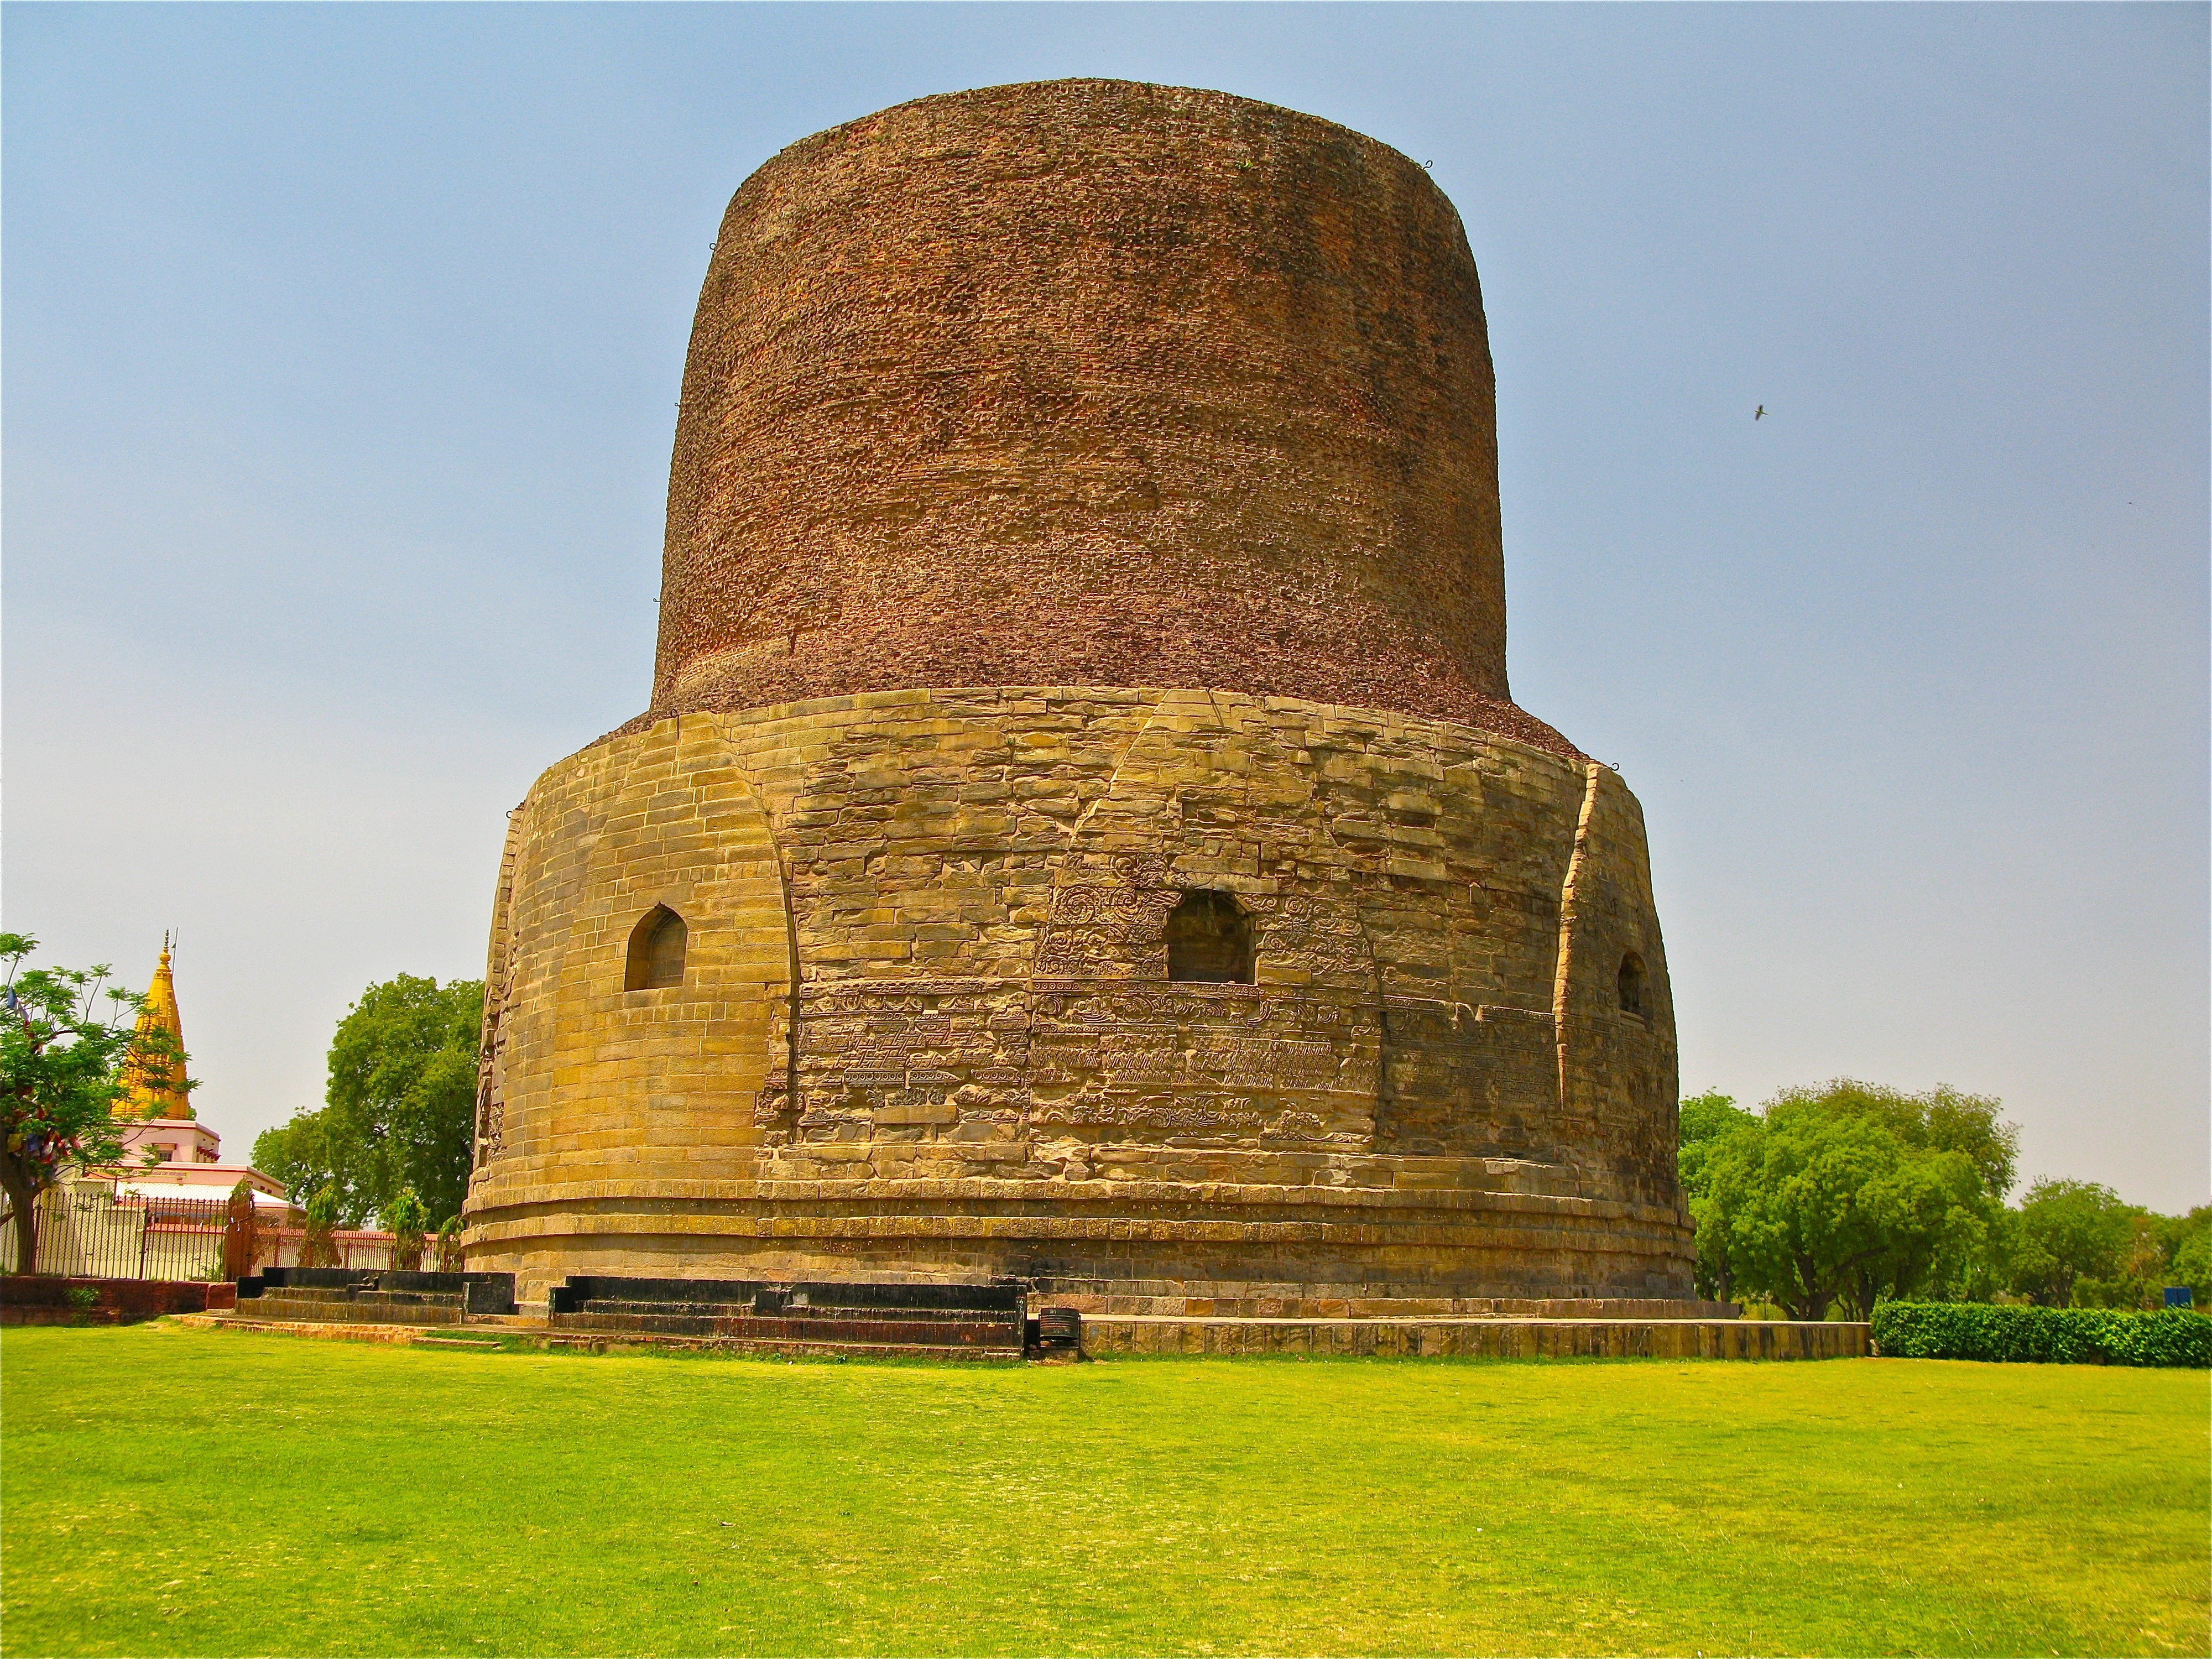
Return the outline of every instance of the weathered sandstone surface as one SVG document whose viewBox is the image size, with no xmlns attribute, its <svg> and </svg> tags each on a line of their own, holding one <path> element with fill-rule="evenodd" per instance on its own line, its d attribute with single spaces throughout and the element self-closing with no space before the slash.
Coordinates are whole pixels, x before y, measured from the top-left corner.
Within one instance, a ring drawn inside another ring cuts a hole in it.
<svg viewBox="0 0 2212 1659">
<path fill-rule="evenodd" d="M 521 1274 L 524 1296 L 564 1275 L 1033 1278 L 1101 1309 L 1112 1299 L 1681 1301 L 1691 1249 L 1676 1185 L 1674 1018 L 1639 810 L 1622 782 L 1509 699 L 1490 358 L 1474 265 L 1451 205 L 1406 157 L 1326 122 L 1213 93 L 1078 81 L 926 99 L 793 144 L 744 182 L 723 222 L 695 326 L 672 477 L 659 653 L 648 711 L 544 775 L 512 819 L 494 918 L 469 1261 Z"/>
</svg>

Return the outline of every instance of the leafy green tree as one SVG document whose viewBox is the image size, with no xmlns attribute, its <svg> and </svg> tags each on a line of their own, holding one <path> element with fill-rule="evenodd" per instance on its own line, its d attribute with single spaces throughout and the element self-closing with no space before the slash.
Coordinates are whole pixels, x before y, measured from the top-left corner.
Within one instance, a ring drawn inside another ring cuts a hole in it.
<svg viewBox="0 0 2212 1659">
<path fill-rule="evenodd" d="M 1679 1165 L 1681 1190 L 1694 1224 L 1698 1224 L 1702 1201 L 1708 1193 L 1710 1164 L 1721 1143 L 1735 1132 L 1757 1133 L 1761 1121 L 1755 1115 L 1735 1105 L 1733 1097 L 1714 1090 L 1681 1101 L 1679 1114 Z M 1723 1301 L 1732 1299 L 1733 1279 L 1721 1231 L 1700 1227 L 1694 1277 L 1699 1295 Z"/>
<path fill-rule="evenodd" d="M 2145 1309 L 2159 1306 L 2172 1249 L 2161 1224 L 2171 1219 L 2131 1206 L 2129 1237 L 2122 1249 L 2117 1275 L 2106 1282 L 2087 1278 L 2077 1279 L 2070 1299 L 2074 1306 L 2120 1309 Z"/>
<path fill-rule="evenodd" d="M 1732 1136 L 1714 1157 L 1701 1215 L 1700 1252 L 1725 1262 L 1733 1287 L 1780 1302 L 1794 1318 L 1820 1320 L 1854 1280 L 1854 1267 L 1881 1246 L 1869 1206 L 1860 1201 L 1861 1191 L 1893 1169 L 1899 1153 L 1893 1137 L 1869 1121 L 1807 1120 L 1780 1128 L 1765 1122 L 1757 1134 Z"/>
<path fill-rule="evenodd" d="M 2160 1308 L 2166 1286 L 2187 1285 L 2197 1305 L 2212 1300 L 2212 1206 L 2200 1206 L 2183 1216 L 2163 1216 L 2124 1203 L 2108 1191 L 2079 1183 L 2038 1183 L 2015 1214 L 2010 1278 L 2023 1291 L 2055 1304 L 2060 1296 L 2073 1307 L 2142 1310 Z M 2069 1255 L 2077 1258 L 2069 1290 L 2062 1285 Z"/>
<path fill-rule="evenodd" d="M 338 1025 L 329 1055 L 329 1080 L 325 1107 L 265 1133 L 255 1143 L 256 1164 L 298 1189 L 324 1182 L 335 1188 L 345 1224 L 362 1225 L 373 1215 L 386 1218 L 403 1189 L 413 1189 L 435 1224 L 458 1213 L 465 1193 L 471 1162 L 483 990 L 480 981 L 454 981 L 441 988 L 434 979 L 404 975 L 368 988 Z"/>
<path fill-rule="evenodd" d="M 1917 1096 L 1883 1085 L 1839 1078 L 1821 1085 L 1784 1089 L 1765 1109 L 1768 1115 L 1802 1107 L 1834 1116 L 1862 1116 L 1882 1123 L 1906 1146 L 1916 1149 L 1960 1152 L 1973 1163 L 1983 1187 L 1992 1197 L 2002 1199 L 2014 1182 L 2018 1146 L 2018 1127 L 2001 1120 L 2001 1103 L 1993 1097 L 1969 1095 L 1943 1085 Z"/>
<path fill-rule="evenodd" d="M 313 1195 L 339 1179 L 327 1148 L 324 1113 L 297 1114 L 287 1123 L 263 1131 L 254 1140 L 252 1158 L 253 1166 L 283 1183 L 295 1203 L 301 1202 L 302 1194 Z"/>
<path fill-rule="evenodd" d="M 2212 1206 L 2197 1206 L 2183 1217 L 2163 1218 L 2170 1251 L 2165 1275 L 2165 1284 L 2191 1286 L 2195 1305 L 2212 1310 Z"/>
<path fill-rule="evenodd" d="M 1867 1317 L 1879 1296 L 1985 1300 L 2002 1282 L 2008 1220 L 2003 1201 L 2015 1177 L 2018 1127 L 2002 1120 L 2000 1101 L 1941 1085 L 1919 1095 L 1850 1079 L 1837 1079 L 1814 1089 L 1784 1091 L 1769 1109 L 1812 1109 L 1838 1116 L 1862 1116 L 1882 1124 L 1918 1159 L 1919 1226 L 1908 1226 L 1899 1217 L 1899 1248 L 1886 1260 L 1861 1267 L 1856 1293 L 1849 1297 L 1859 1316 Z M 1947 1158 L 1964 1158 L 1972 1167 L 1975 1182 L 1968 1183 Z M 1887 1195 L 1893 1203 L 1904 1194 L 1893 1186 Z"/>
<path fill-rule="evenodd" d="M 122 1069 L 127 1063 L 163 1071 L 185 1059 L 167 1033 L 133 1029 L 143 996 L 119 988 L 102 988 L 110 969 L 25 968 L 38 943 L 27 935 L 0 932 L 0 962 L 6 972 L 0 988 L 0 1182 L 15 1231 L 17 1273 L 36 1272 L 37 1199 L 69 1170 L 115 1165 L 124 1155 L 119 1127 L 112 1114 L 112 1103 L 123 1092 Z"/>
<path fill-rule="evenodd" d="M 1826 1085 L 1784 1091 L 1768 1103 L 1755 1127 L 1735 1123 L 1711 1139 L 1698 1175 L 1705 1192 L 1692 1202 L 1701 1261 L 1717 1283 L 1780 1303 L 1795 1318 L 1819 1320 L 1838 1305 L 1863 1318 L 1879 1298 L 1918 1295 L 1969 1277 L 2002 1224 L 2003 1184 L 2010 1179 L 2014 1131 L 1996 1119 L 1996 1102 L 1940 1089 L 1922 1097 L 1840 1079 Z"/>
<path fill-rule="evenodd" d="M 2027 1295 L 2040 1306 L 2071 1306 L 2077 1280 L 2109 1281 L 2118 1279 L 2140 1211 L 2124 1203 L 2110 1188 L 2096 1183 L 2065 1179 L 2044 1179 L 2029 1187 L 2019 1207 L 2019 1226 L 2011 1263 L 2011 1289 Z"/>
<path fill-rule="evenodd" d="M 1706 1188 L 1706 1165 L 1717 1144 L 1731 1133 L 1759 1124 L 1757 1115 L 1735 1105 L 1733 1097 L 1712 1091 L 1681 1100 L 1679 1114 L 1680 1173 L 1682 1188 L 1686 1197 L 1701 1197 Z"/>
</svg>

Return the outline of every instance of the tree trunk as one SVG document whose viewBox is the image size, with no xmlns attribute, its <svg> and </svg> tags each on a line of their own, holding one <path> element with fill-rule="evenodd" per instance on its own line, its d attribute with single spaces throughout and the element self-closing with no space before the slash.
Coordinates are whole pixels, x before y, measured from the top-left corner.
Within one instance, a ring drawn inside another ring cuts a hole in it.
<svg viewBox="0 0 2212 1659">
<path fill-rule="evenodd" d="M 37 1226 L 36 1206 L 39 1190 L 16 1158 L 0 1152 L 0 1190 L 3 1190 L 10 1205 L 10 1218 L 16 1230 L 17 1244 L 15 1273 L 27 1275 L 36 1272 Z"/>
<path fill-rule="evenodd" d="M 1853 1276 L 1854 1290 L 1848 1310 L 1857 1320 L 1863 1321 L 1869 1318 L 1879 1295 L 1880 1281 L 1875 1272 L 1869 1269 L 1855 1270 Z"/>
<path fill-rule="evenodd" d="M 1794 1319 L 1805 1322 L 1818 1322 L 1824 1321 L 1832 1297 L 1829 1295 L 1815 1291 L 1809 1291 L 1787 1306 Z"/>
<path fill-rule="evenodd" d="M 1834 1292 L 1820 1287 L 1816 1273 L 1811 1270 L 1811 1264 L 1801 1255 L 1794 1263 L 1800 1293 L 1793 1297 L 1788 1296 L 1778 1298 L 1795 1320 L 1819 1322 L 1825 1318 Z"/>
</svg>

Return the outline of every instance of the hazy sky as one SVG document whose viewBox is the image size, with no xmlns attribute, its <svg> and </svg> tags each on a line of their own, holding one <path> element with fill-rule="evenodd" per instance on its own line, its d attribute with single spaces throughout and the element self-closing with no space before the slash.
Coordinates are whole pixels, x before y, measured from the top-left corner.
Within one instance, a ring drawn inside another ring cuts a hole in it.
<svg viewBox="0 0 2212 1659">
<path fill-rule="evenodd" d="M 398 972 L 480 975 L 503 817 L 539 771 L 645 706 L 673 410 L 690 320 L 721 209 L 745 174 L 793 139 L 909 97 L 995 82 L 1090 74 L 1216 88 L 1332 118 L 1428 161 L 1468 225 L 1497 357 L 1513 683 L 1519 701 L 1623 772 L 1645 805 L 1690 1091 L 1715 1085 L 1746 1100 L 1833 1074 L 1996 1093 L 2023 1128 L 2022 1174 L 2087 1176 L 2166 1210 L 2207 1199 L 2207 9 L 2202 6 L 1862 7 L 10 7 L 4 12 L 4 918 L 70 963 L 105 959 L 143 986 L 166 926 L 181 929 L 178 983 L 203 1115 L 242 1156 L 257 1130 L 320 1101 L 331 1027 L 365 985 Z"/>
</svg>

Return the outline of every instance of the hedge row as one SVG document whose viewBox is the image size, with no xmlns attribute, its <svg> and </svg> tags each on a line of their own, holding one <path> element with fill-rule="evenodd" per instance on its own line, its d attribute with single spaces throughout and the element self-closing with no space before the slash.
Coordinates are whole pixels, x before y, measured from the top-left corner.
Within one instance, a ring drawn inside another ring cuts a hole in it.
<svg viewBox="0 0 2212 1659">
<path fill-rule="evenodd" d="M 1870 1323 L 1876 1350 L 1882 1356 L 2006 1362 L 2108 1364 L 2147 1366 L 2212 1368 L 2212 1316 L 2183 1310 L 2142 1311 L 1978 1304 L 1884 1302 L 1875 1305 Z"/>
</svg>

